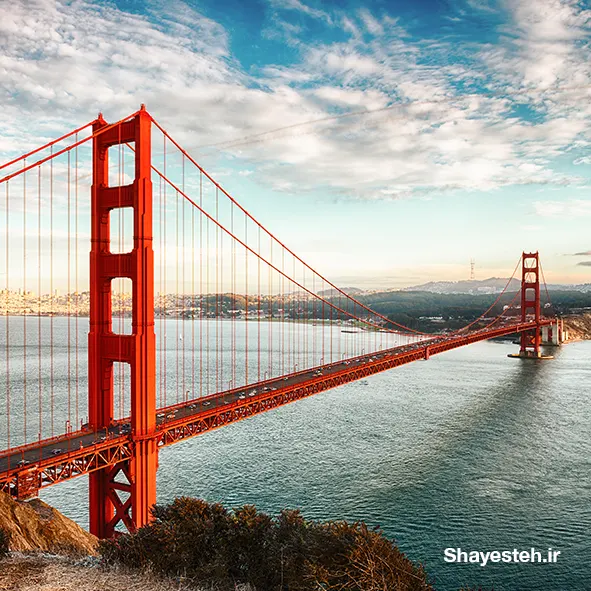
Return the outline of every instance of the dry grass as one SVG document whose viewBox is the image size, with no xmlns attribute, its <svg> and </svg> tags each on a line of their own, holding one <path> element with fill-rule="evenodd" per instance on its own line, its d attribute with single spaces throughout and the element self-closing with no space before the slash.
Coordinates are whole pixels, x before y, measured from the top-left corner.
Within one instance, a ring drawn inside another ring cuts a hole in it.
<svg viewBox="0 0 591 591">
<path fill-rule="evenodd" d="M 15 554 L 0 563 L 0 591 L 182 591 L 206 591 L 196 587 L 188 586 L 172 580 L 159 579 L 151 575 L 128 572 L 121 570 L 107 570 L 94 566 L 83 566 L 65 558 L 42 555 L 19 555 Z"/>
</svg>

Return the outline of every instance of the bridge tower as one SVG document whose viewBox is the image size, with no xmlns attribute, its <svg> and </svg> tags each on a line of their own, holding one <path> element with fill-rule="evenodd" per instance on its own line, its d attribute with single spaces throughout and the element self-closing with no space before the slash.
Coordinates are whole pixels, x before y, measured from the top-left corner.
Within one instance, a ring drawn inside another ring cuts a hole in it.
<svg viewBox="0 0 591 591">
<path fill-rule="evenodd" d="M 540 273 L 538 252 L 532 253 L 523 252 L 522 257 L 521 307 L 521 322 L 528 322 L 528 315 L 533 313 L 535 322 L 538 326 L 532 331 L 521 332 L 520 350 L 519 357 L 532 357 L 537 358 L 541 357 L 540 348 L 541 337 L 539 328 L 541 310 L 540 301 L 540 286 L 539 277 Z"/>
<path fill-rule="evenodd" d="M 151 507 L 156 500 L 157 443 L 154 436 L 156 423 L 154 301 L 154 257 L 152 240 L 151 117 L 143 106 L 133 118 L 109 127 L 100 114 L 93 128 L 94 133 L 105 130 L 93 139 L 93 181 L 91 199 L 90 306 L 89 361 L 89 423 L 93 429 L 106 429 L 112 424 L 114 415 L 113 364 L 117 362 L 128 364 L 130 369 L 132 450 L 129 458 L 115 465 L 91 473 L 89 482 L 90 530 L 100 538 L 112 537 L 121 524 L 131 531 L 149 521 Z M 111 302 L 111 281 L 121 277 L 132 280 L 132 335 L 114 334 Z M 132 144 L 135 151 L 135 178 L 130 185 L 109 187 L 109 147 L 125 144 Z M 115 254 L 110 251 L 110 212 L 119 208 L 131 208 L 133 212 L 133 249 L 127 253 Z"/>
</svg>

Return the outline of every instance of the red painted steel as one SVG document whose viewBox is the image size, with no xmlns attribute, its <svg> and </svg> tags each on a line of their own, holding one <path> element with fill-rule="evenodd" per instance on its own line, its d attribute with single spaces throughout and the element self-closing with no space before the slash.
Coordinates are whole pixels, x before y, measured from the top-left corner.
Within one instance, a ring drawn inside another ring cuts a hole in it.
<svg viewBox="0 0 591 591">
<path fill-rule="evenodd" d="M 300 383 L 262 394 L 251 399 L 237 400 L 231 404 L 170 421 L 159 425 L 159 446 L 166 446 L 180 441 L 295 401 L 396 367 L 420 360 L 427 360 L 434 355 L 477 342 L 535 328 L 534 322 L 526 322 L 483 331 L 478 331 L 471 334 L 442 340 L 435 339 L 410 351 L 399 352 L 396 348 L 379 352 L 380 359 L 355 365 L 357 358 L 350 358 L 350 364 L 339 371 L 328 376 L 310 378 Z M 248 389 L 254 388 L 258 391 L 261 385 L 269 382 L 261 382 L 261 384 L 250 384 Z M 338 366 L 343 364 L 337 363 L 313 369 L 324 369 Z M 539 326 L 550 325 L 553 320 L 542 320 Z M 310 373 L 309 369 L 290 376 Z"/>
<path fill-rule="evenodd" d="M 156 421 L 154 302 L 154 258 L 152 242 L 151 125 L 150 115 L 142 108 L 132 119 L 118 124 L 95 138 L 93 149 L 93 169 L 90 271 L 89 396 L 89 423 L 93 430 L 107 429 L 113 422 L 113 362 L 129 363 L 131 371 L 131 413 L 132 455 L 121 464 L 93 472 L 90 477 L 90 530 L 100 538 L 112 536 L 121 523 L 130 530 L 143 525 L 150 519 L 149 509 L 156 501 L 157 446 L 154 437 Z M 126 277 L 132 280 L 132 335 L 114 334 L 112 328 L 111 281 L 119 277 Z M 108 183 L 108 148 L 130 142 L 135 144 L 135 179 L 131 185 L 111 188 Z M 109 214 L 112 210 L 124 207 L 133 208 L 134 242 L 131 253 L 111 254 Z M 94 127 L 95 133 L 108 124 L 100 117 Z M 118 494 L 122 491 L 131 495 L 124 502 Z M 116 477 L 125 474 L 125 486 Z"/>
<path fill-rule="evenodd" d="M 423 335 L 427 334 L 402 325 L 373 310 L 366 305 L 357 300 L 345 292 L 311 267 L 287 246 L 271 233 L 241 205 L 216 181 L 197 163 L 189 153 L 184 150 L 156 120 L 152 120 L 154 124 L 171 143 L 220 191 L 237 207 L 264 232 L 283 249 L 291 255 L 307 269 L 314 273 L 332 289 L 336 292 L 345 297 L 370 314 L 379 318 L 385 321 L 387 325 L 391 324 L 397 326 L 405 331 L 405 334 L 411 333 Z M 183 194 L 188 200 L 192 202 L 187 196 Z M 198 206 L 193 202 L 193 206 Z"/>
<path fill-rule="evenodd" d="M 183 154 L 183 180 L 180 186 L 173 183 L 151 163 L 151 127 L 154 122 L 143 106 L 139 112 L 110 125 L 100 116 L 93 124 L 93 134 L 2 179 L 1 184 L 93 138 L 93 176 L 91 212 L 89 372 L 89 427 L 0 452 L 0 489 L 20 499 L 36 495 L 40 488 L 89 473 L 90 530 L 99 537 L 109 537 L 124 528 L 131 531 L 150 521 L 150 509 L 156 500 L 157 449 L 294 401 L 413 361 L 430 359 L 433 355 L 486 339 L 521 332 L 521 356 L 538 357 L 540 350 L 540 328 L 553 322 L 540 316 L 540 266 L 538 252 L 522 254 L 521 317 L 518 323 L 509 324 L 501 315 L 482 329 L 466 332 L 494 308 L 511 284 L 511 279 L 487 311 L 465 328 L 416 343 L 324 365 L 324 330 L 320 366 L 297 371 L 296 352 L 308 346 L 305 336 L 296 342 L 295 330 L 287 334 L 287 349 L 283 345 L 281 365 L 287 352 L 288 364 L 295 372 L 279 377 L 261 380 L 260 324 L 257 324 L 259 344 L 258 361 L 259 382 L 200 397 L 167 406 L 164 398 L 164 416 L 156 416 L 156 341 L 154 329 L 154 261 L 152 227 L 152 169 L 196 210 L 216 231 L 216 335 L 220 326 L 218 276 L 224 271 L 217 250 L 221 250 L 224 233 L 230 237 L 233 247 L 244 247 L 246 267 L 249 253 L 256 257 L 258 270 L 257 318 L 261 317 L 261 261 L 279 276 L 283 296 L 285 279 L 322 304 L 322 320 L 326 318 L 324 307 L 329 305 L 331 321 L 334 312 L 360 320 L 341 305 L 341 295 L 369 314 L 363 324 L 379 329 L 366 335 L 375 338 L 382 329 L 374 318 L 387 319 L 352 298 L 321 276 L 322 287 L 331 286 L 339 295 L 338 305 L 296 279 L 295 260 L 315 272 L 240 206 L 158 125 L 166 138 Z M 184 158 L 189 159 L 216 188 L 216 218 L 210 215 L 198 204 L 184 193 Z M 128 335 L 113 333 L 111 281 L 124 277 L 132 281 L 132 334 Z M 124 145 L 132 147 L 135 154 L 135 179 L 130 185 L 109 187 L 109 148 Z M 123 207 L 133 210 L 133 248 L 129 253 L 111 253 L 110 212 Z M 126 363 L 130 369 L 131 410 L 129 418 L 114 420 L 114 363 Z M 218 190 L 246 215 L 243 241 L 233 231 L 234 221 L 228 230 L 218 219 Z M 222 330 L 216 344 L 216 390 L 223 390 L 222 373 L 224 347 Z M 258 251 L 248 245 L 246 217 L 258 227 Z M 261 253 L 261 230 L 271 239 L 271 257 L 266 260 Z M 293 255 L 293 276 L 285 272 L 284 252 Z M 282 249 L 281 266 L 273 264 L 273 243 Z M 177 325 L 177 375 L 179 371 L 179 333 Z M 248 313 L 248 282 L 245 284 L 245 308 Z M 123 433 L 123 422 L 130 422 L 130 431 Z M 229 385 L 235 385 L 235 367 Z M 84 128 L 80 128 L 55 141 L 63 139 Z M 180 289 L 177 267 L 177 297 Z M 273 363 L 269 347 L 269 368 Z M 248 372 L 248 352 L 246 348 L 246 368 Z M 177 220 L 177 255 L 179 225 Z M 333 360 L 331 334 L 330 355 Z"/>
<path fill-rule="evenodd" d="M 112 128 L 118 126 L 125 121 L 137 115 L 139 111 L 115 123 L 110 124 L 97 130 L 96 124 L 101 120 L 101 117 L 93 122 L 93 133 L 85 138 L 81 139 L 70 145 L 59 150 L 54 153 L 24 167 L 12 173 L 0 178 L 0 185 L 10 180 L 40 166 L 45 163 L 55 159 L 59 156 L 67 153 L 91 140 L 103 134 Z M 40 148 L 42 150 L 54 145 L 55 141 Z M 66 135 L 71 136 L 78 130 L 75 130 Z M 35 150 L 31 153 L 37 153 L 39 150 Z M 24 154 L 21 158 L 28 156 Z M 2 167 L 8 166 L 8 164 Z"/>
<path fill-rule="evenodd" d="M 96 122 L 92 121 L 75 129 L 49 142 L 5 163 L 0 165 L 0 170 L 26 159 L 39 152 L 47 149 L 75 135 L 94 124 Z"/>
<path fill-rule="evenodd" d="M 89 474 L 106 467 L 118 464 L 131 457 L 131 448 L 127 437 L 114 437 L 90 446 L 67 450 L 58 455 L 43 458 L 26 466 L 13 468 L 2 473 L 0 477 L 0 490 L 20 499 L 25 499 L 36 495 L 39 489 L 85 474 Z M 39 445 L 45 445 L 45 441 L 41 441 Z"/>
<path fill-rule="evenodd" d="M 337 363 L 313 369 L 339 369 L 332 374 L 310 378 L 305 376 L 310 370 L 295 373 L 285 377 L 303 377 L 302 381 L 279 388 L 275 391 L 262 392 L 253 398 L 238 399 L 228 404 L 195 412 L 157 425 L 152 440 L 157 447 L 167 446 L 289 403 L 354 381 L 416 361 L 428 359 L 434 355 L 480 341 L 524 331 L 530 331 L 539 326 L 549 325 L 555 320 L 545 319 L 537 323 L 532 321 L 479 331 L 467 335 L 444 338 L 439 337 L 408 351 L 401 351 L 395 348 L 378 353 L 379 359 L 356 364 L 360 358 L 351 358 L 349 366 Z M 19 467 L 0 473 L 0 490 L 22 498 L 35 495 L 38 489 L 85 474 L 93 475 L 108 467 L 119 466 L 127 462 L 132 462 L 137 438 L 131 436 L 110 436 L 100 443 L 46 458 L 25 467 Z M 198 401 L 193 400 L 161 409 L 159 411 L 190 409 L 190 405 Z M 116 495 L 124 509 L 125 504 L 117 494 L 122 490 L 129 490 L 123 482 L 120 488 L 107 490 L 106 495 Z M 249 385 L 248 390 L 255 389 L 259 392 L 265 384 L 269 384 L 272 380 Z M 210 402 L 220 399 L 235 390 L 206 397 Z M 50 439 L 39 441 L 39 447 L 52 446 L 54 442 Z M 75 438 L 82 438 L 86 432 L 78 431 L 71 435 Z M 122 517 L 128 513 L 120 508 L 119 512 Z M 36 484 L 27 488 L 30 481 Z M 118 514 L 114 511 L 111 519 Z"/>
<path fill-rule="evenodd" d="M 527 253 L 523 252 L 522 257 L 521 309 L 521 322 L 526 322 L 529 314 L 533 313 L 536 325 L 536 329 L 522 332 L 520 342 L 520 355 L 530 357 L 540 357 L 540 309 L 539 256 L 538 252 L 532 253 Z"/>
</svg>

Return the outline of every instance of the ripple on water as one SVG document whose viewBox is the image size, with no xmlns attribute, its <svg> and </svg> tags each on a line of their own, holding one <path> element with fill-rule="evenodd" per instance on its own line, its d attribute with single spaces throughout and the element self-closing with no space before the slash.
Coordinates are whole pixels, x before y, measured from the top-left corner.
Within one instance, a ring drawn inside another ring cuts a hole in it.
<svg viewBox="0 0 591 591">
<path fill-rule="evenodd" d="M 284 507 L 297 507 L 313 519 L 362 519 L 373 525 L 379 524 L 411 558 L 424 563 L 440 591 L 457 590 L 462 583 L 479 584 L 500 591 L 589 591 L 591 587 L 591 405 L 589 397 L 591 342 L 562 347 L 553 361 L 541 364 L 506 359 L 515 346 L 501 343 L 481 343 L 432 358 L 428 363 L 416 363 L 348 385 L 162 450 L 158 478 L 159 501 L 165 502 L 180 494 L 194 495 L 236 506 L 248 502 L 274 514 Z M 561 549 L 559 561 L 551 565 L 456 565 L 443 562 L 443 550 L 448 547 L 488 550 L 532 547 Z M 85 480 L 81 479 L 44 491 L 42 497 L 82 523 L 87 524 Z"/>
</svg>

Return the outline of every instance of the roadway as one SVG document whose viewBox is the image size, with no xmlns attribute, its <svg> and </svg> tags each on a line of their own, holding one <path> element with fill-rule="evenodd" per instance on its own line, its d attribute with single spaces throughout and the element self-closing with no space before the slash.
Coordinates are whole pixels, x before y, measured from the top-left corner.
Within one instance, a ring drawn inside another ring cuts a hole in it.
<svg viewBox="0 0 591 591">
<path fill-rule="evenodd" d="M 502 325 L 496 329 L 485 329 L 471 332 L 463 336 L 440 335 L 414 343 L 403 345 L 308 369 L 219 393 L 181 403 L 157 410 L 156 429 L 160 440 L 170 430 L 181 424 L 218 414 L 223 407 L 234 408 L 241 406 L 251 406 L 251 402 L 270 397 L 277 391 L 292 391 L 299 386 L 314 381 L 322 382 L 334 375 L 353 374 L 355 368 L 371 367 L 371 374 L 399 364 L 407 363 L 419 358 L 417 352 L 423 352 L 421 358 L 428 358 L 427 349 L 433 354 L 492 337 L 510 334 L 519 330 L 531 329 L 531 323 L 517 325 Z M 44 469 L 49 466 L 58 467 L 63 464 L 74 463 L 86 453 L 95 450 L 102 451 L 132 440 L 131 426 L 128 418 L 117 422 L 106 429 L 91 431 L 82 430 L 48 440 L 44 440 L 0 453 L 0 484 L 14 478 L 14 474 L 27 471 L 40 466 Z M 323 386 L 318 391 L 335 386 Z"/>
<path fill-rule="evenodd" d="M 251 399 L 286 387 L 291 388 L 320 376 L 329 376 L 338 372 L 348 365 L 355 364 L 359 366 L 372 361 L 424 348 L 427 344 L 440 341 L 440 337 L 372 353 L 349 359 L 308 369 L 281 377 L 273 378 L 246 386 L 177 404 L 158 410 L 156 418 L 157 429 L 162 429 L 169 422 L 198 415 L 243 400 Z M 71 453 L 118 437 L 131 437 L 131 426 L 128 418 L 117 422 L 107 429 L 101 429 L 94 431 L 74 431 L 67 435 L 32 443 L 0 457 L 0 474 L 16 468 L 29 468 L 44 460 L 66 457 Z"/>
</svg>

